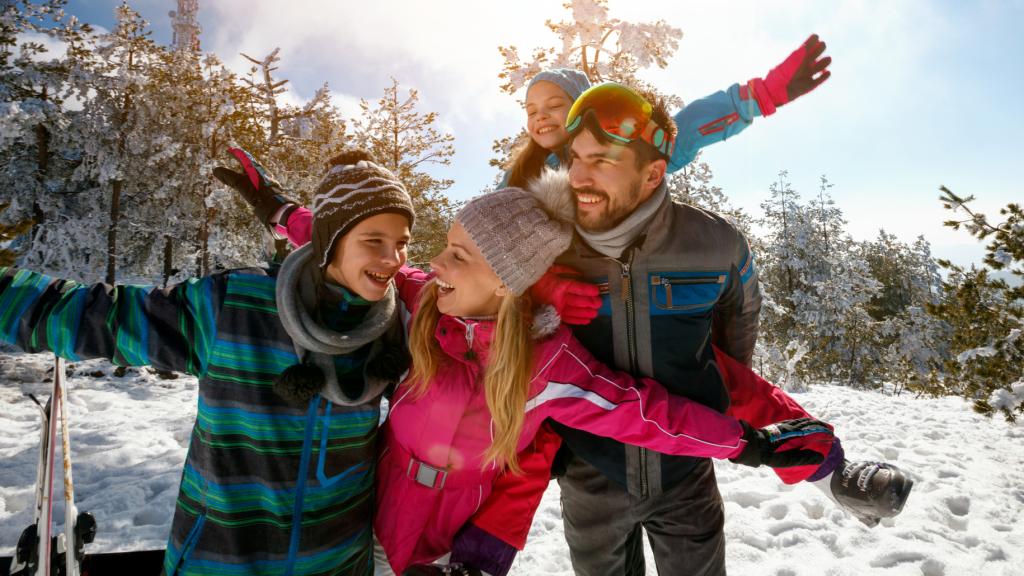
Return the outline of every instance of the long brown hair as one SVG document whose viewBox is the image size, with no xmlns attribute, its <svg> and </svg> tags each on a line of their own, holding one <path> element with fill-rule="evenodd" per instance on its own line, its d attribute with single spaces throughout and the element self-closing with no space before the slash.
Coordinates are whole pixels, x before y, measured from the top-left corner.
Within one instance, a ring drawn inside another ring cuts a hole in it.
<svg viewBox="0 0 1024 576">
<path fill-rule="evenodd" d="M 518 443 L 525 417 L 525 410 L 533 368 L 533 343 L 531 335 L 532 302 L 528 294 L 520 296 L 507 295 L 503 299 L 499 310 L 483 380 L 486 401 L 493 423 L 493 441 L 484 455 L 485 463 L 495 463 L 517 473 L 521 472 L 517 460 Z M 435 282 L 430 282 L 423 290 L 411 327 L 409 348 L 412 356 L 411 390 L 415 397 L 421 397 L 429 388 L 444 357 L 434 334 L 441 314 L 437 309 L 437 288 Z"/>
<path fill-rule="evenodd" d="M 530 181 L 538 177 L 546 165 L 546 159 L 551 152 L 538 144 L 527 135 L 525 144 L 521 144 L 515 148 L 508 166 L 508 175 L 507 186 L 512 187 L 525 188 Z"/>
</svg>

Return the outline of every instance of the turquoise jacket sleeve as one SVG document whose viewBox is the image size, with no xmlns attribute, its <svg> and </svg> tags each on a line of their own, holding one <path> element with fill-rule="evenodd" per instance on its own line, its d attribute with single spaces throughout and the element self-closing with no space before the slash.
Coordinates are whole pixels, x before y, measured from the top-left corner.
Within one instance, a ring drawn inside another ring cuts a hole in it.
<svg viewBox="0 0 1024 576">
<path fill-rule="evenodd" d="M 95 284 L 90 286 L 25 270 L 0 267 L 0 340 L 30 352 L 50 351 L 71 361 L 105 357 L 118 365 L 151 365 L 159 369 L 186 372 L 200 376 L 205 373 L 214 338 L 218 303 L 222 301 L 226 275 L 219 275 L 189 280 L 162 290 L 152 286 Z"/>
<path fill-rule="evenodd" d="M 673 117 L 679 129 L 673 153 L 668 166 L 668 172 L 676 172 L 692 162 L 701 148 L 727 139 L 743 130 L 751 124 L 754 117 L 762 115 L 757 103 L 747 85 L 734 84 L 725 91 L 719 91 L 689 103 Z"/>
</svg>

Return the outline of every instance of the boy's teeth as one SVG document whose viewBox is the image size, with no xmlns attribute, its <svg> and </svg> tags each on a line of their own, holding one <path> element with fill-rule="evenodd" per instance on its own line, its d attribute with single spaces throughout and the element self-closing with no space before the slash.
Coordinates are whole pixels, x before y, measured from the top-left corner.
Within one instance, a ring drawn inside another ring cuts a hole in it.
<svg viewBox="0 0 1024 576">
<path fill-rule="evenodd" d="M 389 275 L 370 272 L 366 273 L 373 278 L 380 281 L 385 281 L 389 280 L 391 276 Z"/>
</svg>

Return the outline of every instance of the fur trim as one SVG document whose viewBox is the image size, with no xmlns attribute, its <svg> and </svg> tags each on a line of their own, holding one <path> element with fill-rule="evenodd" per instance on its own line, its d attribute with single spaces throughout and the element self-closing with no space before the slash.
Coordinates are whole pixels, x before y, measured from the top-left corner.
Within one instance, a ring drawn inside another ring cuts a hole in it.
<svg viewBox="0 0 1024 576">
<path fill-rule="evenodd" d="M 576 210 L 576 204 L 571 191 L 568 169 L 553 169 L 547 166 L 538 177 L 530 181 L 527 188 L 539 202 L 545 211 L 554 219 L 571 224 L 575 222 Z"/>
<path fill-rule="evenodd" d="M 551 305 L 543 305 L 534 311 L 533 323 L 531 329 L 531 335 L 534 340 L 539 340 L 552 335 L 556 332 L 561 323 L 561 319 L 555 307 Z"/>
</svg>

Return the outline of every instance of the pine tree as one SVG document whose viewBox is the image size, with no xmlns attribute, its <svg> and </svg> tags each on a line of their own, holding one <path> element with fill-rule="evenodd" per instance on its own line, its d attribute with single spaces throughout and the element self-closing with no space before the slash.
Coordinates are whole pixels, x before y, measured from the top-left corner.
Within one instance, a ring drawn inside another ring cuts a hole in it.
<svg viewBox="0 0 1024 576">
<path fill-rule="evenodd" d="M 360 120 L 355 123 L 355 136 L 383 166 L 390 170 L 404 183 L 412 198 L 417 217 L 408 259 L 414 263 L 423 264 L 445 247 L 447 230 L 458 207 L 442 193 L 453 184 L 453 180 L 438 178 L 426 170 L 430 165 L 449 166 L 454 153 L 454 136 L 442 132 L 437 128 L 438 115 L 434 112 L 421 113 L 417 109 L 419 98 L 418 91 L 409 88 L 407 97 L 400 97 L 398 81 L 392 78 L 392 85 L 385 89 L 384 96 L 373 105 L 363 99 L 360 104 L 362 112 Z"/>
<path fill-rule="evenodd" d="M 946 260 L 938 261 L 948 272 L 948 278 L 943 284 L 943 294 L 939 303 L 928 307 L 930 313 L 951 326 L 953 359 L 946 363 L 946 378 L 928 390 L 961 395 L 974 402 L 975 410 L 990 415 L 1000 411 L 1008 421 L 1014 421 L 1024 410 L 1024 286 L 1010 287 L 1003 279 L 992 279 L 991 271 L 1008 270 L 1019 278 L 1024 278 L 1024 211 L 1019 204 L 1010 203 L 999 212 L 1006 220 L 994 225 L 985 215 L 970 208 L 973 196 L 961 197 L 942 186 L 940 199 L 947 210 L 966 218 L 949 220 L 944 223 L 955 230 L 963 228 L 980 240 L 988 240 L 983 268 L 957 266 Z"/>
<path fill-rule="evenodd" d="M 771 376 L 785 380 L 802 379 L 840 380 L 850 384 L 867 385 L 877 383 L 883 374 L 879 369 L 885 343 L 879 339 L 877 326 L 868 313 L 867 304 L 881 287 L 871 276 L 869 266 L 860 247 L 845 231 L 845 220 L 829 194 L 831 184 L 823 176 L 816 198 L 804 205 L 783 171 L 770 187 L 771 198 L 763 204 L 764 217 L 758 222 L 765 231 L 759 266 L 764 302 L 760 349 L 762 365 Z"/>
<path fill-rule="evenodd" d="M 327 83 L 316 91 L 311 99 L 301 106 L 289 105 L 281 100 L 289 80 L 276 77 L 280 57 L 280 49 L 276 48 L 261 60 L 242 54 L 254 65 L 232 98 L 234 112 L 227 118 L 230 142 L 254 154 L 296 200 L 308 203 L 312 193 L 323 174 L 325 162 L 343 147 L 348 137 L 345 123 L 330 102 Z M 246 258 L 244 254 L 237 252 L 235 238 L 241 233 L 239 216 L 252 214 L 250 210 L 242 205 L 236 195 L 220 186 L 209 200 L 217 221 L 206 224 L 213 234 L 226 233 L 216 238 L 216 247 L 212 246 L 209 251 L 230 264 Z M 274 244 L 275 259 L 283 258 L 287 250 L 287 242 L 279 241 Z M 251 216 L 243 220 L 247 227 L 255 224 Z M 249 234 L 260 237 L 254 229 Z"/>
</svg>

